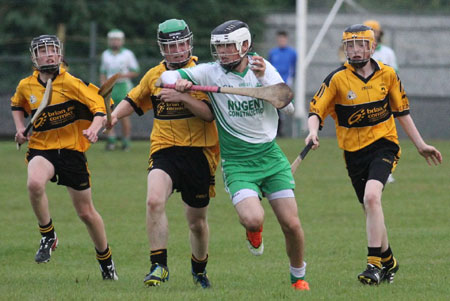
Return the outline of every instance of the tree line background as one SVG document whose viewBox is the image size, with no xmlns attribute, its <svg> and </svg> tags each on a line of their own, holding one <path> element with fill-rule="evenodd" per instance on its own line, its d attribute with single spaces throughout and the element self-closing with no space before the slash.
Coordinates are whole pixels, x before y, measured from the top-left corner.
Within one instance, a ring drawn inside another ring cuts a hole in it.
<svg viewBox="0 0 450 301">
<path fill-rule="evenodd" d="M 71 72 L 80 77 L 90 80 L 86 59 L 92 51 L 92 25 L 95 24 L 95 56 L 98 61 L 102 51 L 107 47 L 106 34 L 111 28 L 119 28 L 126 33 L 126 46 L 135 53 L 141 65 L 142 73 L 162 59 L 156 43 L 156 30 L 159 23 L 171 18 L 185 19 L 194 33 L 194 53 L 203 61 L 210 61 L 209 39 L 211 30 L 218 25 L 230 19 L 239 19 L 248 23 L 254 36 L 255 46 L 264 42 L 265 16 L 274 12 L 295 11 L 295 0 L 211 0 L 197 1 L 175 0 L 168 1 L 146 0 L 125 1 L 113 0 L 0 0 L 0 62 L 4 67 L 0 74 L 2 78 L 0 89 L 3 93 L 15 86 L 20 78 L 29 74 L 31 67 L 28 48 L 32 37 L 42 34 L 63 34 L 65 58 L 71 68 Z M 418 13 L 442 14 L 450 12 L 450 0 L 394 0 L 388 1 L 354 0 L 358 5 L 372 12 L 401 13 L 411 14 Z M 308 0 L 308 9 L 315 12 L 319 11 L 328 12 L 334 3 L 334 0 Z M 340 12 L 355 12 L 349 5 L 343 5 Z"/>
</svg>

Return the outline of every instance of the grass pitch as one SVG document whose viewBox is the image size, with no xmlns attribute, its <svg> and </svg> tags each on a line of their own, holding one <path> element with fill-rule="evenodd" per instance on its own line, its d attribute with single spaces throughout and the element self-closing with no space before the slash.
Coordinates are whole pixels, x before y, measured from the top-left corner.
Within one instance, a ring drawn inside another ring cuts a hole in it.
<svg viewBox="0 0 450 301">
<path fill-rule="evenodd" d="M 25 151 L 17 152 L 13 141 L 0 141 L 0 217 L 2 228 L 0 239 L 0 299 L 5 300 L 274 300 L 282 299 L 332 300 L 446 300 L 450 294 L 450 238 L 449 174 L 450 141 L 428 141 L 441 150 L 445 161 L 440 167 L 429 167 L 408 140 L 401 141 L 403 155 L 395 173 L 396 182 L 387 186 L 382 200 L 391 246 L 401 266 L 393 284 L 376 287 L 361 286 L 355 276 L 365 268 L 366 244 L 364 216 L 347 176 L 341 152 L 337 147 L 335 139 L 322 139 L 319 151 L 311 151 L 299 167 L 295 176 L 297 185 L 296 194 L 300 214 L 306 237 L 307 279 L 312 290 L 308 292 L 296 292 L 290 288 L 288 262 L 285 252 L 283 235 L 266 199 L 262 200 L 266 211 L 264 230 L 265 252 L 263 256 L 253 257 L 246 248 L 244 231 L 224 189 L 219 171 L 216 178 L 218 195 L 211 203 L 209 211 L 210 241 L 208 272 L 213 288 L 206 291 L 194 286 L 190 274 L 190 251 L 187 226 L 179 194 L 172 195 L 167 207 L 170 231 L 168 250 L 170 281 L 157 288 L 144 288 L 143 279 L 149 268 L 149 251 L 145 227 L 146 168 L 149 145 L 147 141 L 135 141 L 130 152 L 104 152 L 103 142 L 94 145 L 87 154 L 92 177 L 94 203 L 104 220 L 120 280 L 116 282 L 102 282 L 93 246 L 84 225 L 77 217 L 65 188 L 54 184 L 47 185 L 52 217 L 60 242 L 49 263 L 37 265 L 33 260 L 40 238 L 35 217 L 30 206 L 26 189 L 26 166 L 24 162 Z M 278 142 L 292 162 L 303 146 L 303 140 L 282 139 Z"/>
</svg>

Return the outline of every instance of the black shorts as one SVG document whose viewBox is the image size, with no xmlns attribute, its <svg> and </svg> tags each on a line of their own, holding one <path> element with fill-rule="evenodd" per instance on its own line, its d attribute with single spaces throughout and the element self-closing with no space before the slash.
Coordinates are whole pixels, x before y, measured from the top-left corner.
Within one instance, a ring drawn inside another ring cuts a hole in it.
<svg viewBox="0 0 450 301">
<path fill-rule="evenodd" d="M 53 182 L 57 182 L 57 184 L 67 186 L 80 191 L 90 188 L 90 174 L 87 165 L 87 160 L 85 154 L 77 151 L 64 149 L 56 150 L 45 150 L 29 149 L 26 155 L 26 158 L 29 163 L 34 156 L 41 156 L 48 160 L 55 168 L 55 173 L 51 180 Z"/>
<path fill-rule="evenodd" d="M 364 203 L 364 195 L 366 183 L 367 181 L 372 179 L 380 181 L 384 186 L 393 168 L 397 163 L 399 159 L 398 154 L 400 149 L 398 145 L 395 143 L 385 139 L 380 139 L 368 146 L 356 152 L 351 152 L 345 151 L 344 154 L 345 159 L 349 176 L 360 203 Z"/>
<path fill-rule="evenodd" d="M 153 169 L 160 169 L 164 171 L 171 177 L 173 184 L 173 190 L 181 192 L 181 196 L 183 201 L 190 206 L 196 208 L 201 208 L 206 207 L 209 203 L 209 187 L 211 184 L 212 178 L 210 174 L 209 164 L 203 152 L 202 148 L 186 147 L 172 147 L 160 150 L 151 155 L 149 162 L 149 172 Z"/>
</svg>

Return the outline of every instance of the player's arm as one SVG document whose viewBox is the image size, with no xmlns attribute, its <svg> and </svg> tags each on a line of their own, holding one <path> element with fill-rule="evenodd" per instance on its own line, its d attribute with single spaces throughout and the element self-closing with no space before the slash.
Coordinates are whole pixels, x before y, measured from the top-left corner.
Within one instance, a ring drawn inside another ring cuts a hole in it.
<svg viewBox="0 0 450 301">
<path fill-rule="evenodd" d="M 332 111 L 334 107 L 333 102 L 337 90 L 335 85 L 331 78 L 327 77 L 324 81 L 319 89 L 314 96 L 310 103 L 309 116 L 308 121 L 308 125 L 309 133 L 305 140 L 306 145 L 312 140 L 314 144 L 312 148 L 314 150 L 318 148 L 320 144 L 319 143 L 318 131 L 322 128 L 325 119 Z"/>
<path fill-rule="evenodd" d="M 98 115 L 96 115 L 88 128 L 82 131 L 84 137 L 88 139 L 90 143 L 94 143 L 98 141 L 98 133 L 102 127 L 103 125 L 104 116 Z"/>
<path fill-rule="evenodd" d="M 426 160 L 430 166 L 432 162 L 435 166 L 442 162 L 442 156 L 440 152 L 434 147 L 430 145 L 426 144 L 416 127 L 409 113 L 408 115 L 398 116 L 397 119 L 405 132 L 414 144 L 418 151 Z"/>
<path fill-rule="evenodd" d="M 319 145 L 318 129 L 319 131 L 320 121 L 319 117 L 315 114 L 311 114 L 309 118 L 308 119 L 308 127 L 309 133 L 307 137 L 305 139 L 305 144 L 307 145 L 311 140 L 314 144 L 312 147 L 314 150 L 318 148 L 320 144 Z"/>
<path fill-rule="evenodd" d="M 12 114 L 14 122 L 16 128 L 15 141 L 21 144 L 28 140 L 28 137 L 23 135 L 23 133 L 25 130 L 25 123 L 24 121 L 25 119 L 23 111 L 16 110 L 12 110 Z"/>
<path fill-rule="evenodd" d="M 134 112 L 134 108 L 133 107 L 127 100 L 122 100 L 118 105 L 113 111 L 111 114 L 111 127 L 107 127 L 108 130 L 118 123 L 119 120 L 130 115 Z M 105 126 L 106 124 L 106 119 L 105 121 Z"/>
<path fill-rule="evenodd" d="M 100 76 L 100 84 L 103 85 L 106 81 L 107 79 L 105 74 L 101 73 Z"/>
<path fill-rule="evenodd" d="M 200 118 L 204 120 L 209 122 L 214 120 L 214 116 L 211 110 L 206 101 L 202 101 L 194 97 L 187 92 L 178 92 L 177 90 L 169 89 L 162 89 L 158 96 L 162 101 L 167 102 L 182 102 L 187 109 L 195 115 Z M 181 79 L 178 81 L 186 81 Z"/>
</svg>

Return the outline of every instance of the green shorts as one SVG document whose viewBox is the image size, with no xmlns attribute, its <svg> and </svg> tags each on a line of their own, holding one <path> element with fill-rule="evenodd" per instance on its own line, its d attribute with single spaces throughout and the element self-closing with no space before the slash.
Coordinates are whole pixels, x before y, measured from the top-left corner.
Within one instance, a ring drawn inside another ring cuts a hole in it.
<svg viewBox="0 0 450 301">
<path fill-rule="evenodd" d="M 277 144 L 275 143 L 271 149 L 262 156 L 255 158 L 248 158 L 248 160 L 232 160 L 222 159 L 222 170 L 225 188 L 232 198 L 238 190 L 249 189 L 256 191 L 261 199 L 263 194 L 269 194 L 283 190 L 295 188 L 295 182 L 291 172 L 290 165 L 286 157 Z"/>
<path fill-rule="evenodd" d="M 116 106 L 121 102 L 119 101 L 123 100 L 126 96 L 131 87 L 128 86 L 130 85 L 126 82 L 122 82 L 114 85 L 111 95 L 111 97 L 114 101 L 115 106 Z"/>
</svg>

